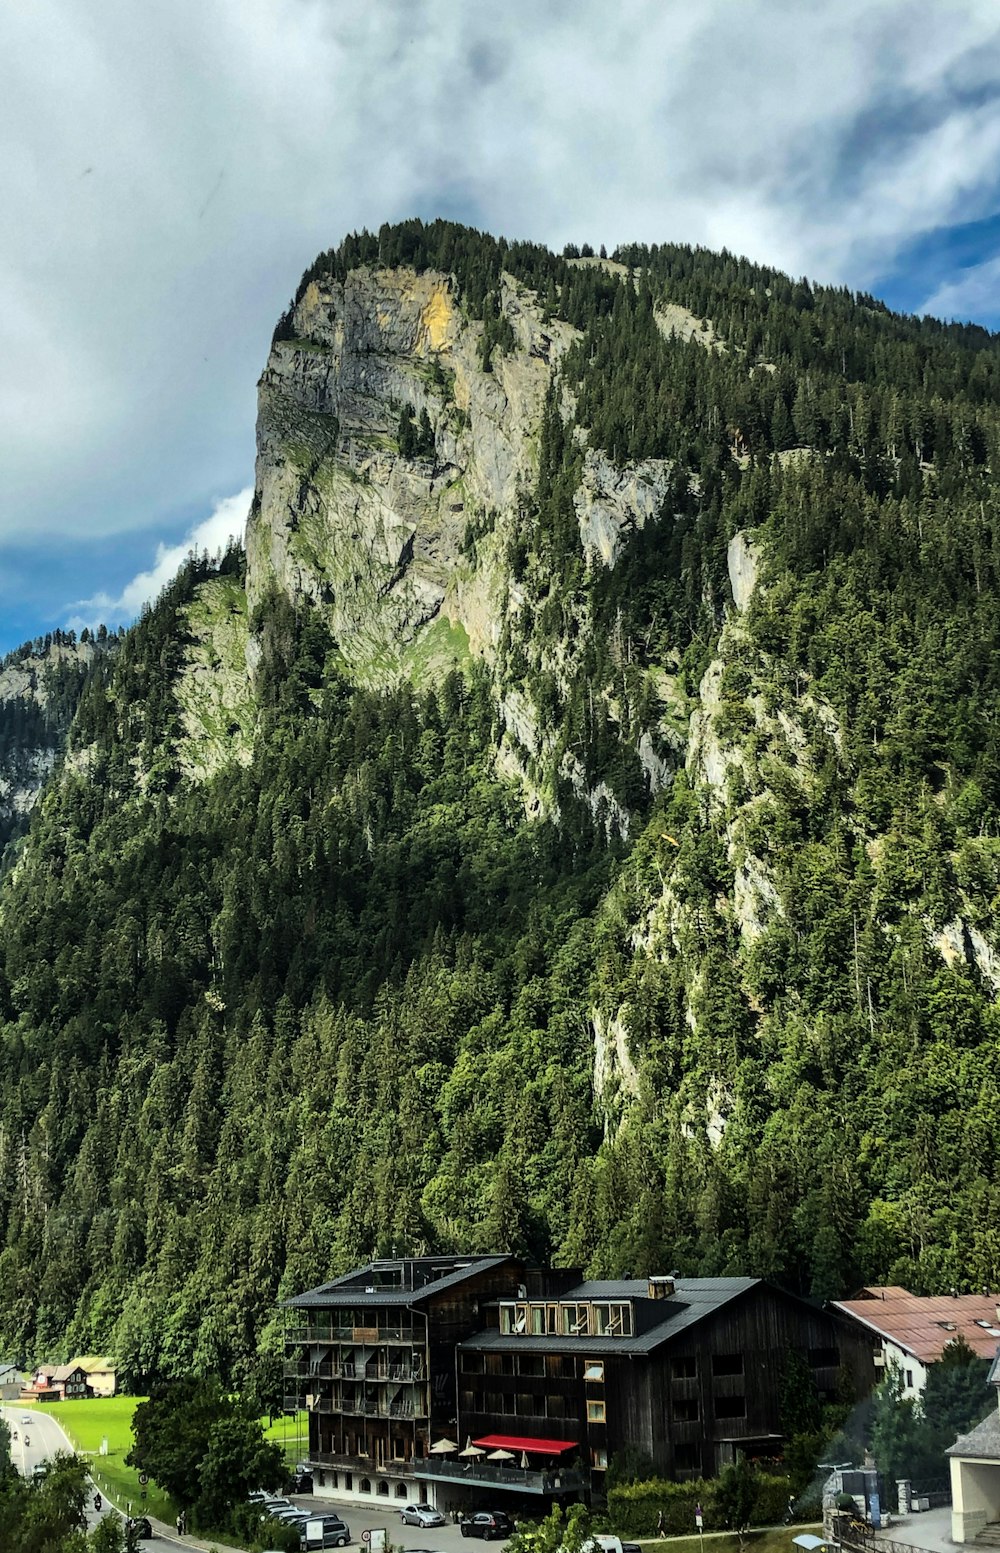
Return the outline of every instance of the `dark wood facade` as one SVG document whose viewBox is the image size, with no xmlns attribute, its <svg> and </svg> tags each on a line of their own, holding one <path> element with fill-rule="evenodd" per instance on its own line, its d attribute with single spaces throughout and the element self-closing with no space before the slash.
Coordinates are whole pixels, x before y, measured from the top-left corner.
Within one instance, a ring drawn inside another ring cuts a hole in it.
<svg viewBox="0 0 1000 1553">
<path fill-rule="evenodd" d="M 844 1322 L 766 1283 L 748 1281 L 748 1287 L 671 1335 L 670 1299 L 662 1304 L 663 1326 L 647 1326 L 638 1343 L 624 1337 L 574 1339 L 573 1335 L 481 1334 L 461 1345 L 457 1355 L 460 1433 L 472 1437 L 500 1433 L 574 1441 L 599 1493 L 610 1457 L 629 1446 L 646 1453 L 665 1477 L 713 1476 L 740 1452 L 764 1460 L 782 1455 L 781 1400 L 787 1357 L 795 1352 L 805 1361 L 823 1400 L 847 1392 L 856 1399 L 868 1394 L 875 1379 L 870 1349 Z M 637 1328 L 653 1301 L 634 1300 Z"/>
</svg>

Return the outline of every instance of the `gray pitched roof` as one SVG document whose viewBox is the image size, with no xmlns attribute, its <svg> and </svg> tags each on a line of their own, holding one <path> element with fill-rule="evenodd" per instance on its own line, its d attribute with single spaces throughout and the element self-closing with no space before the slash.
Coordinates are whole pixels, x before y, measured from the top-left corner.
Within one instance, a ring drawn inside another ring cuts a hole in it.
<svg viewBox="0 0 1000 1553">
<path fill-rule="evenodd" d="M 507 1254 L 490 1256 L 411 1258 L 376 1261 L 283 1302 L 286 1307 L 367 1307 L 411 1305 L 420 1304 L 461 1283 L 512 1260 Z M 378 1278 L 387 1272 L 409 1267 L 411 1271 L 410 1281 L 406 1284 L 370 1286 L 365 1283 L 366 1277 Z"/>
<path fill-rule="evenodd" d="M 1000 1346 L 998 1346 L 997 1351 L 988 1373 L 987 1382 L 995 1385 L 1000 1386 Z"/>
<path fill-rule="evenodd" d="M 949 1456 L 1000 1461 L 1000 1409 L 994 1408 L 986 1418 L 970 1432 L 959 1437 L 945 1453 Z"/>
<path fill-rule="evenodd" d="M 495 1330 L 485 1331 L 465 1340 L 460 1346 L 464 1349 L 483 1351 L 513 1350 L 545 1353 L 616 1354 L 644 1354 L 676 1338 L 761 1282 L 753 1278 L 676 1279 L 674 1294 L 664 1299 L 652 1300 L 647 1297 L 646 1280 L 608 1281 L 585 1281 L 561 1296 L 565 1302 L 580 1299 L 643 1299 L 642 1326 L 632 1337 L 578 1337 L 571 1334 L 559 1335 L 502 1334 Z"/>
</svg>

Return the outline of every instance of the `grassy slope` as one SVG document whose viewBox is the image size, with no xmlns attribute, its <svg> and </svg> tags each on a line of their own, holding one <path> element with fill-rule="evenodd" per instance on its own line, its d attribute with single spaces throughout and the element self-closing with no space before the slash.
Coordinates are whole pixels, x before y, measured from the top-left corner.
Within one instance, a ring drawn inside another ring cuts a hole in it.
<svg viewBox="0 0 1000 1553">
<path fill-rule="evenodd" d="M 131 1500 L 134 1514 L 142 1510 L 168 1523 L 173 1522 L 177 1512 L 172 1500 L 151 1481 L 148 1485 L 144 1502 L 136 1470 L 126 1464 L 124 1459 L 132 1445 L 131 1421 L 135 1409 L 144 1397 L 117 1396 L 38 1405 L 34 1409 L 54 1417 L 66 1432 L 78 1453 L 91 1459 L 91 1470 L 100 1487 L 123 1510 Z M 108 1440 L 108 1454 L 102 1457 L 99 1453 L 103 1437 Z"/>
</svg>

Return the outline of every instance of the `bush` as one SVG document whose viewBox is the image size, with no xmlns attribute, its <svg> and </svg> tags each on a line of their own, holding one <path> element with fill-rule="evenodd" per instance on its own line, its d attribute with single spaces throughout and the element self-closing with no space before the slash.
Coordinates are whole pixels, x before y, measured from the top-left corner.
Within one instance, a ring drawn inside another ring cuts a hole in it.
<svg viewBox="0 0 1000 1553">
<path fill-rule="evenodd" d="M 706 1532 L 726 1530 L 725 1519 L 718 1501 L 718 1480 L 699 1479 L 681 1483 L 652 1479 L 641 1482 L 623 1484 L 608 1491 L 608 1514 L 617 1534 L 638 1537 L 655 1537 L 659 1518 L 662 1511 L 666 1535 L 689 1535 L 695 1532 L 695 1506 L 701 1504 Z M 755 1476 L 755 1489 L 752 1525 L 778 1525 L 785 1519 L 790 1491 L 788 1477 L 758 1472 Z"/>
</svg>

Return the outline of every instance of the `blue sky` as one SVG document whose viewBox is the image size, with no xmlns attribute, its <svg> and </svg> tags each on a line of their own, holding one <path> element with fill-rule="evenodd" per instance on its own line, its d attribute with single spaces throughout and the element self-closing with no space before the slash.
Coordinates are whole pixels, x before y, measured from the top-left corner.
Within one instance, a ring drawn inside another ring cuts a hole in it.
<svg viewBox="0 0 1000 1553">
<path fill-rule="evenodd" d="M 98 617 L 127 621 L 191 541 L 212 545 L 240 524 L 253 479 L 255 389 L 274 322 L 313 255 L 358 225 L 436 213 L 550 243 L 679 240 L 726 247 L 812 278 L 874 291 L 894 306 L 1000 324 L 1000 12 L 993 1 L 822 0 L 510 0 L 501 8 L 469 7 L 458 0 L 180 0 L 140 7 L 130 0 L 34 0 L 5 14 L 0 147 L 0 651 L 53 627 Z"/>
</svg>

